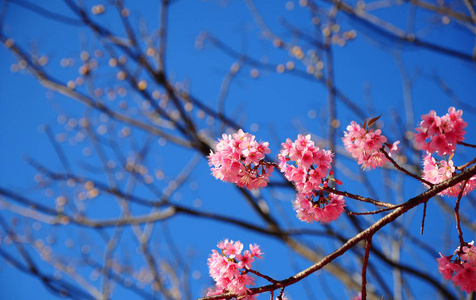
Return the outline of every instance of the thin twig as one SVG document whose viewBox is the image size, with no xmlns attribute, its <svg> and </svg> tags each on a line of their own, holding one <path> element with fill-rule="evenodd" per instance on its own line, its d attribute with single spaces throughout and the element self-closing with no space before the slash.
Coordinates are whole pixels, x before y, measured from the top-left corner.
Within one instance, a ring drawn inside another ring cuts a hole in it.
<svg viewBox="0 0 476 300">
<path fill-rule="evenodd" d="M 458 142 L 458 144 L 460 144 L 464 146 L 469 147 L 476 148 L 476 145 L 467 143 L 460 141 L 462 142 Z"/>
<path fill-rule="evenodd" d="M 460 250 L 462 250 L 464 245 L 463 233 L 461 228 L 459 212 L 460 202 L 462 197 L 464 193 L 464 190 L 469 179 L 468 179 L 464 181 L 462 185 L 461 190 L 456 201 L 456 204 L 454 209 L 456 222 L 456 226 L 458 231 L 458 236 L 460 244 Z"/>
<path fill-rule="evenodd" d="M 273 284 L 278 282 L 279 281 L 275 280 L 272 278 L 257 271 L 250 269 L 246 269 L 245 273 L 249 273 L 248 272 L 256 275 L 263 278 L 272 283 L 273 283 Z"/>
<path fill-rule="evenodd" d="M 434 185 L 434 184 L 414 174 L 400 166 L 396 161 L 392 159 L 388 153 L 384 150 L 384 145 L 380 150 L 390 162 L 394 165 L 396 169 L 402 172 L 411 177 L 416 179 L 421 182 L 431 187 Z"/>
<path fill-rule="evenodd" d="M 370 251 L 372 244 L 372 238 L 371 234 L 368 238 L 367 236 L 366 242 L 365 253 L 362 266 L 362 281 L 361 294 L 361 298 L 362 300 L 366 300 L 367 294 L 366 286 L 367 282 L 367 278 L 366 273 L 369 257 Z"/>
<path fill-rule="evenodd" d="M 421 235 L 423 235 L 425 220 L 426 216 L 427 202 L 424 203 L 423 213 L 422 222 L 420 232 Z"/>
</svg>

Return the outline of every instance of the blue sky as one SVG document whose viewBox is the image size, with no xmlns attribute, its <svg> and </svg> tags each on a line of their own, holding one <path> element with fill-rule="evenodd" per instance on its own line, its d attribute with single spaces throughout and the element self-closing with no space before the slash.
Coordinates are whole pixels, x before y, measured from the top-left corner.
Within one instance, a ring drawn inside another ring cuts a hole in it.
<svg viewBox="0 0 476 300">
<path fill-rule="evenodd" d="M 280 144 L 287 138 L 295 139 L 298 133 L 312 133 L 315 140 L 327 134 L 327 92 L 325 86 L 312 78 L 303 79 L 295 74 L 305 71 L 305 66 L 285 50 L 273 46 L 272 41 L 264 38 L 243 1 L 172 1 L 170 9 L 167 49 L 167 74 L 172 80 L 189 87 L 191 93 L 211 107 L 216 108 L 223 80 L 238 57 L 233 58 L 219 50 L 208 40 L 197 46 L 206 32 L 227 44 L 233 50 L 270 65 L 294 63 L 294 71 L 287 70 L 282 74 L 267 66 L 243 66 L 230 84 L 223 110 L 235 121 L 262 140 L 269 140 L 273 156 L 278 153 Z M 454 102 L 455 97 L 467 104 L 474 103 L 476 75 L 473 64 L 435 52 L 401 44 L 385 38 L 341 12 L 337 17 L 342 31 L 356 30 L 358 36 L 343 47 L 333 45 L 335 81 L 337 87 L 371 117 L 380 115 L 385 134 L 393 141 L 401 137 L 396 116 L 406 123 L 402 74 L 411 78 L 414 118 L 408 122 L 419 122 L 419 117 L 432 109 L 442 116 L 451 105 L 464 110 L 464 119 L 468 123 L 466 141 L 476 143 L 475 110 Z M 0 186 L 23 193 L 40 203 L 54 207 L 54 202 L 61 192 L 61 186 L 54 186 L 50 191 L 37 188 L 34 179 L 36 171 L 25 162 L 26 155 L 57 171 L 65 171 L 43 129 L 47 125 L 56 137 L 66 135 L 66 141 L 60 145 L 70 158 L 75 170 L 88 174 L 80 165 L 98 165 L 98 157 L 83 155 L 92 149 L 91 145 L 69 142 L 77 130 L 68 128 L 66 120 L 78 120 L 90 114 L 98 131 L 106 122 L 99 113 L 89 111 L 80 104 L 64 96 L 47 90 L 25 71 L 20 69 L 17 60 L 3 46 L 0 50 L 0 166 Z M 169 230 L 190 268 L 192 297 L 198 297 L 211 282 L 208 278 L 206 259 L 219 240 L 226 238 L 261 244 L 267 256 L 256 266 L 266 274 L 283 279 L 308 266 L 309 262 L 287 250 L 275 239 L 220 223 L 180 216 L 156 227 L 155 231 Z M 91 51 L 100 47 L 98 40 L 84 27 L 55 22 L 10 2 L 3 26 L 4 33 L 24 48 L 48 57 L 47 70 L 66 83 L 78 77 L 81 49 Z M 210 174 L 206 161 L 202 158 L 186 183 L 173 196 L 173 200 L 184 205 L 253 221 L 257 219 L 249 207 L 244 206 L 238 193 L 232 186 L 215 180 Z M 315 34 L 308 11 L 296 1 L 258 2 L 257 7 L 268 26 L 287 41 L 298 41 L 305 50 L 309 45 L 296 37 L 281 24 L 282 18 L 308 35 Z M 454 22 L 444 26 L 435 14 L 418 10 L 415 26 L 417 37 L 467 53 L 474 49 L 474 37 Z M 34 237 L 43 241 L 55 238 L 50 247 L 61 257 L 76 257 L 87 238 L 94 245 L 102 245 L 101 236 L 79 228 L 38 225 L 33 221 L 20 217 L 20 225 L 34 228 Z M 166 171 L 165 181 L 157 182 L 158 187 L 165 188 L 193 157 L 193 152 L 154 139 L 145 163 L 151 172 Z M 0 280 L 5 288 L 0 291 L 1 299 L 55 299 L 38 280 L 16 270 L 0 259 Z M 452 219 L 430 205 L 425 234 L 420 238 L 435 246 L 435 251 L 450 253 L 457 245 L 456 230 L 448 237 L 439 236 L 439 232 L 453 226 Z M 158 27 L 159 5 L 128 1 L 133 27 L 143 26 L 149 35 Z M 280 209 L 293 218 L 291 203 L 293 193 L 289 191 L 263 190 L 263 194 L 272 211 L 279 215 Z M 86 209 L 88 216 L 100 218 L 117 216 L 121 210 L 102 194 L 97 201 L 89 201 Z M 306 280 L 303 285 L 314 293 L 335 294 L 341 286 L 331 277 L 323 278 L 318 275 Z M 376 15 L 403 28 L 407 25 L 409 6 L 403 5 L 395 8 L 375 10 Z M 105 2 L 85 1 L 88 7 L 101 3 L 106 5 L 106 12 L 93 18 L 120 36 L 124 34 L 114 13 Z M 117 70 L 99 58 L 100 68 L 95 74 L 96 86 L 103 87 L 115 84 Z M 138 264 L 132 230 L 126 229 L 117 255 L 122 259 L 130 254 L 132 262 Z M 336 114 L 341 122 L 337 132 L 343 132 L 350 121 L 363 121 L 339 101 Z M 403 218 L 402 223 L 418 237 L 422 210 L 418 208 Z M 156 251 L 168 259 L 173 259 L 174 251 L 167 242 L 167 236 L 157 233 Z M 47 11 L 75 17 L 62 1 L 52 0 L 42 6 Z M 333 251 L 338 246 L 335 241 L 307 236 L 308 243 Z M 199 125 L 215 135 L 221 133 L 217 121 L 196 118 Z M 404 195 L 408 198 L 424 190 L 420 185 L 406 179 Z M 137 94 L 131 93 L 110 104 L 117 109 L 121 99 L 132 106 L 143 101 Z M 310 298 L 299 284 L 285 290 L 294 299 Z M 347 190 L 357 194 L 367 192 L 360 184 L 344 181 Z M 320 229 L 318 224 L 299 224 L 296 220 L 283 218 L 280 222 L 294 224 L 301 228 Z M 444 81 L 454 93 L 453 99 L 435 83 L 436 75 Z M 134 297 L 127 289 L 119 288 L 113 299 L 130 299 Z M 134 153 L 134 144 L 119 140 L 119 146 L 126 154 Z M 144 198 L 154 197 L 147 189 L 139 186 L 133 191 Z M 146 144 L 148 136 L 134 130 L 137 145 Z M 464 149 L 457 159 L 460 164 L 475 154 Z M 36 262 L 51 274 L 63 276 L 38 258 Z M 370 171 L 369 178 L 379 183 L 383 174 L 379 171 Z M 359 168 L 345 157 L 341 161 L 354 173 Z M 63 59 L 74 59 L 74 65 L 64 68 L 60 66 Z M 13 214 L 1 209 L 0 214 L 5 220 L 11 220 Z M 0 246 L 14 254 L 13 246 L 5 244 L 5 236 Z M 150 212 L 149 208 L 133 207 L 136 214 Z M 352 257 L 342 257 L 338 262 L 353 264 Z M 429 287 L 416 283 L 414 289 L 424 291 Z M 96 285 L 90 270 L 81 270 Z M 436 267 L 429 257 L 424 257 L 428 267 Z M 150 82 L 150 78 L 140 72 L 139 78 Z M 469 241 L 475 238 L 468 229 L 466 237 Z M 104 182 L 106 176 L 90 175 Z M 351 292 L 345 291 L 338 295 L 352 296 Z M 106 229 L 103 234 L 112 235 L 112 229 Z M 382 189 L 377 192 L 382 198 L 386 191 Z M 350 202 L 348 207 L 359 208 L 357 204 Z M 430 269 L 431 274 L 438 278 L 439 274 Z M 344 231 L 346 237 L 352 233 Z"/>
</svg>

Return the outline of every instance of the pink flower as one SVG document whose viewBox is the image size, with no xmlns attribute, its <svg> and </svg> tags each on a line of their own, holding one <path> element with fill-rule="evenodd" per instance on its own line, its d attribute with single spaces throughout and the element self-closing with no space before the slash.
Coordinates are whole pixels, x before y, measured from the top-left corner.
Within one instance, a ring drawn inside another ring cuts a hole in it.
<svg viewBox="0 0 476 300">
<path fill-rule="evenodd" d="M 236 258 L 239 262 L 239 266 L 240 268 L 249 269 L 251 268 L 251 264 L 254 260 L 254 258 L 250 251 L 248 250 L 247 250 L 242 254 L 244 255 L 238 254 L 236 257 Z"/>
<path fill-rule="evenodd" d="M 332 174 L 331 167 L 333 156 L 331 151 L 321 149 L 314 144 L 310 135 L 298 135 L 297 139 L 293 142 L 288 139 L 286 143 L 282 143 L 282 148 L 278 157 L 280 162 L 279 166 L 286 179 L 294 183 L 297 193 L 296 199 L 293 203 L 293 206 L 299 219 L 306 222 L 312 222 L 314 221 L 326 223 L 337 219 L 344 210 L 344 201 L 342 197 L 331 194 L 328 198 L 322 196 L 322 187 L 327 187 L 328 177 Z M 357 136 L 361 133 L 359 127 L 354 122 L 349 127 L 355 131 L 353 135 Z M 313 202 L 314 196 L 320 199 L 318 204 Z M 380 141 L 386 138 L 382 137 L 377 137 Z M 373 134 L 380 134 L 378 132 Z"/>
<path fill-rule="evenodd" d="M 397 141 L 392 144 L 392 145 L 389 149 L 389 155 L 390 157 L 396 153 L 399 149 L 398 144 L 400 144 L 400 141 Z"/>
<path fill-rule="evenodd" d="M 476 246 L 474 246 L 474 241 L 472 241 L 472 242 L 465 245 L 462 250 L 463 253 L 460 255 L 461 259 L 467 261 L 471 263 L 476 264 Z"/>
<path fill-rule="evenodd" d="M 459 270 L 459 265 L 455 264 L 450 260 L 451 256 L 444 256 L 440 253 L 441 257 L 437 259 L 438 263 L 438 269 L 441 274 L 442 274 L 444 279 L 448 280 L 452 277 L 453 273 L 458 272 Z"/>
<path fill-rule="evenodd" d="M 455 148 L 455 144 L 451 143 L 451 139 L 448 139 L 449 134 L 445 134 L 441 133 L 443 134 L 434 135 L 431 139 L 429 143 L 429 150 L 427 151 L 434 152 L 436 151 L 439 155 L 447 155 L 451 154 L 454 150 Z"/>
<path fill-rule="evenodd" d="M 436 184 L 440 183 L 451 178 L 455 174 L 456 168 L 454 167 L 454 163 L 451 159 L 445 160 L 441 160 L 437 162 L 435 158 L 432 157 L 430 153 L 426 153 L 423 157 L 423 179 L 424 179 L 431 183 Z M 461 192 L 462 187 L 462 183 L 458 183 L 453 186 L 446 189 L 439 193 L 440 197 L 446 195 L 453 197 L 458 197 Z M 476 186 L 476 176 L 472 176 L 468 181 L 463 192 L 463 196 L 467 194 L 473 190 Z"/>
<path fill-rule="evenodd" d="M 467 123 L 463 121 L 462 116 L 463 112 L 460 110 L 456 111 L 455 107 L 450 107 L 447 114 L 441 117 L 437 116 L 435 111 L 431 110 L 429 114 L 421 116 L 422 120 L 419 128 L 416 128 L 417 133 L 414 133 L 416 146 L 423 150 L 433 153 L 435 152 L 439 155 L 449 155 L 455 150 L 457 143 L 463 141 L 465 132 L 464 129 L 467 125 Z"/>
<path fill-rule="evenodd" d="M 453 276 L 452 280 L 455 285 L 460 286 L 461 290 L 467 292 L 467 293 L 471 293 L 476 291 L 476 264 L 464 263 L 461 267 L 458 273 L 457 273 Z"/>
<path fill-rule="evenodd" d="M 476 292 L 476 251 L 473 242 L 464 245 L 462 249 L 460 247 L 456 248 L 454 254 L 449 256 L 444 256 L 440 253 L 441 257 L 437 259 L 438 263 L 438 269 L 445 280 L 452 280 L 455 285 L 460 287 L 462 291 L 469 293 Z M 452 260 L 453 255 L 456 255 L 456 259 Z"/>
<path fill-rule="evenodd" d="M 269 142 L 257 142 L 254 136 L 241 130 L 231 135 L 223 134 L 216 145 L 215 152 L 211 151 L 208 157 L 213 176 L 217 179 L 234 183 L 241 187 L 253 190 L 265 187 L 269 181 L 269 178 L 274 168 L 265 163 L 264 159 L 266 154 L 270 153 Z"/>
<path fill-rule="evenodd" d="M 323 208 L 320 220 L 323 223 L 328 223 L 337 219 L 344 211 L 345 202 L 343 198 L 343 196 L 337 195 L 331 193 L 329 196 L 330 199 L 328 203 Z"/>
<path fill-rule="evenodd" d="M 245 286 L 250 285 L 254 285 L 254 279 L 250 276 L 247 274 L 237 274 L 231 284 L 233 286 L 229 289 L 236 293 L 240 295 L 244 295 L 248 293 L 250 290 Z"/>
<path fill-rule="evenodd" d="M 345 202 L 342 196 L 337 195 L 330 193 L 328 197 L 320 196 L 318 200 L 314 202 L 314 195 L 311 193 L 306 194 L 298 193 L 297 197 L 293 205 L 299 219 L 309 223 L 314 221 L 324 223 L 328 223 L 337 219 L 341 215 L 344 210 Z"/>
<path fill-rule="evenodd" d="M 434 134 L 440 130 L 437 129 L 441 126 L 441 122 L 440 117 L 436 116 L 436 112 L 433 110 L 431 110 L 428 115 L 424 115 L 420 118 L 422 118 L 421 127 L 427 129 L 428 134 L 430 135 Z"/>
<path fill-rule="evenodd" d="M 289 181 L 293 182 L 297 191 L 306 193 L 315 190 L 319 190 L 319 186 L 330 170 L 333 156 L 332 152 L 317 147 L 311 139 L 310 135 L 303 136 L 300 133 L 294 142 L 288 139 L 287 139 L 286 143 L 281 143 L 282 147 L 278 158 L 280 162 L 279 167 Z"/>
<path fill-rule="evenodd" d="M 238 241 L 234 243 L 232 242 L 234 241 L 228 242 L 228 240 L 225 240 L 223 251 L 223 254 L 228 256 L 229 258 L 233 258 L 237 255 L 240 254 L 243 248 L 243 245 Z"/>
<path fill-rule="evenodd" d="M 250 291 L 247 286 L 254 285 L 254 280 L 251 276 L 247 274 L 247 270 L 251 269 L 251 265 L 255 258 L 261 258 L 262 253 L 258 245 L 250 245 L 250 250 L 245 250 L 242 255 L 243 244 L 238 241 L 234 242 L 226 239 L 217 244 L 217 248 L 221 249 L 221 253 L 212 249 L 212 253 L 208 259 L 208 264 L 210 276 L 215 280 L 215 290 L 209 289 L 207 295 L 217 295 L 229 291 L 243 297 L 239 298 L 246 299 L 255 299 L 254 295 L 249 295 Z"/>
<path fill-rule="evenodd" d="M 250 244 L 249 246 L 252 258 L 253 257 L 262 258 L 262 255 L 265 253 L 262 253 L 260 247 L 259 249 L 259 245 L 254 244 Z"/>
<path fill-rule="evenodd" d="M 372 129 L 368 130 L 363 128 L 354 121 L 353 120 L 344 133 L 344 138 L 342 138 L 345 148 L 357 162 L 365 170 L 382 166 L 388 162 L 388 160 L 380 150 L 385 144 L 389 149 L 389 156 L 393 155 L 398 149 L 399 140 L 392 145 L 386 144 L 387 138 L 381 134 L 380 128 L 374 131 Z"/>
</svg>

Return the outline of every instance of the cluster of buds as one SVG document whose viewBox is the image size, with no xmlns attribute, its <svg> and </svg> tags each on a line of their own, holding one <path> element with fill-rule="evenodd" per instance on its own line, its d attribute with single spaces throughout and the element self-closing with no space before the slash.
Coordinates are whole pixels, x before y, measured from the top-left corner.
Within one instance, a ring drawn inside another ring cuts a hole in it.
<svg viewBox="0 0 476 300">
<path fill-rule="evenodd" d="M 439 272 L 442 274 L 445 280 L 452 280 L 455 286 L 459 286 L 461 290 L 467 292 L 467 293 L 476 292 L 476 247 L 473 242 L 465 244 L 463 247 L 458 247 L 455 251 L 453 255 L 448 256 L 444 256 L 440 253 L 441 257 L 437 259 Z M 456 259 L 452 259 L 454 255 Z"/>
<path fill-rule="evenodd" d="M 243 244 L 238 241 L 234 242 L 227 239 L 221 242 L 216 246 L 221 250 L 221 253 L 212 249 L 212 253 L 208 260 L 209 273 L 216 283 L 215 290 L 209 289 L 207 296 L 216 295 L 229 292 L 239 295 L 241 299 L 251 300 L 256 299 L 250 292 L 247 286 L 254 285 L 254 279 L 248 273 L 251 269 L 251 265 L 255 258 L 262 258 L 263 254 L 260 249 L 259 246 L 250 244 L 249 249 L 242 253 L 243 248 Z"/>
</svg>

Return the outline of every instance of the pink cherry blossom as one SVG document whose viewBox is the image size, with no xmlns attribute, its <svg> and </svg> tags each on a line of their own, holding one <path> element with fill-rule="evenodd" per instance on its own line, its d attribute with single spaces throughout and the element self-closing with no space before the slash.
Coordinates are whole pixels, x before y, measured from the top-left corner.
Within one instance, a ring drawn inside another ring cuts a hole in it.
<svg viewBox="0 0 476 300">
<path fill-rule="evenodd" d="M 243 255 L 239 254 L 236 257 L 236 258 L 239 262 L 239 267 L 245 269 L 249 269 L 251 268 L 251 264 L 254 260 L 254 258 L 250 251 L 249 250 L 245 250 L 247 251 L 244 251 Z"/>
<path fill-rule="evenodd" d="M 467 293 L 471 293 L 476 291 L 476 264 L 464 263 L 461 267 L 458 273 L 455 274 L 452 278 L 453 283 L 457 286 L 460 286 L 461 290 L 467 292 Z"/>
<path fill-rule="evenodd" d="M 234 183 L 241 187 L 251 189 L 258 189 L 267 186 L 270 176 L 274 169 L 272 165 L 265 163 L 264 159 L 266 154 L 270 153 L 269 142 L 257 142 L 254 135 L 247 133 L 240 129 L 235 133 L 231 135 L 223 134 L 216 145 L 215 152 L 211 151 L 208 157 L 213 176 L 217 179 Z"/>
<path fill-rule="evenodd" d="M 314 144 L 310 135 L 303 136 L 300 133 L 294 142 L 288 139 L 286 143 L 282 143 L 282 147 L 278 158 L 280 162 L 280 169 L 288 180 L 294 183 L 297 191 L 305 193 L 320 189 L 318 185 L 322 184 L 323 179 L 328 173 L 331 167 L 333 155 L 331 151 L 321 149 Z"/>
<path fill-rule="evenodd" d="M 441 257 L 437 259 L 438 263 L 438 269 L 445 280 L 452 280 L 455 285 L 460 287 L 462 291 L 469 293 L 476 292 L 476 248 L 473 241 L 464 245 L 462 248 L 458 247 L 453 255 L 445 256 L 440 253 Z M 451 257 L 456 256 L 454 260 Z"/>
<path fill-rule="evenodd" d="M 437 259 L 439 272 L 443 275 L 444 280 L 449 280 L 452 276 L 454 273 L 459 271 L 460 267 L 458 264 L 455 264 L 450 260 L 451 256 L 444 256 L 440 253 L 441 257 Z"/>
<path fill-rule="evenodd" d="M 422 150 L 432 153 L 436 152 L 439 156 L 448 155 L 455 151 L 457 143 L 463 141 L 465 132 L 464 129 L 468 124 L 462 120 L 462 110 L 457 110 L 453 107 L 450 107 L 447 114 L 441 117 L 437 116 L 435 111 L 430 111 L 428 115 L 423 115 L 420 123 L 420 127 L 416 128 L 417 133 L 414 133 L 415 139 L 415 144 Z"/>
<path fill-rule="evenodd" d="M 327 150 L 321 149 L 314 144 L 310 135 L 304 136 L 300 134 L 294 142 L 288 139 L 282 146 L 278 159 L 280 168 L 286 178 L 293 183 L 298 193 L 293 205 L 299 219 L 306 222 L 311 222 L 315 221 L 325 223 L 332 221 L 338 218 L 343 211 L 344 201 L 341 197 L 331 194 L 327 199 L 321 195 L 323 187 L 327 187 L 328 177 L 332 174 L 331 167 L 333 156 L 332 152 Z M 314 202 L 313 198 L 320 199 L 318 202 Z"/>
<path fill-rule="evenodd" d="M 228 240 L 225 240 L 224 244 L 224 248 L 220 248 L 223 250 L 223 254 L 229 257 L 230 258 L 234 258 L 235 256 L 240 254 L 243 248 L 243 245 L 238 241 L 234 243 L 232 242 L 234 241 L 228 242 Z"/>
<path fill-rule="evenodd" d="M 380 150 L 385 144 L 388 147 L 390 156 L 397 152 L 399 141 L 392 144 L 386 144 L 387 138 L 383 136 L 380 129 L 375 130 L 362 128 L 361 126 L 354 121 L 353 121 L 346 127 L 347 131 L 344 132 L 343 142 L 346 149 L 357 162 L 365 170 L 382 166 L 388 162 L 388 160 Z"/>
<path fill-rule="evenodd" d="M 220 294 L 226 292 L 231 292 L 243 297 L 239 299 L 247 299 L 251 300 L 256 298 L 250 294 L 249 286 L 254 284 L 254 278 L 249 275 L 247 270 L 251 270 L 251 265 L 256 258 L 261 258 L 262 253 L 258 245 L 250 245 L 250 250 L 245 250 L 242 255 L 243 244 L 239 241 L 234 242 L 227 239 L 218 243 L 217 246 L 221 251 L 221 253 L 212 249 L 212 253 L 208 259 L 208 264 L 210 276 L 215 280 L 215 290 L 209 289 L 207 294 L 208 296 Z"/>
<path fill-rule="evenodd" d="M 260 248 L 259 245 L 254 244 L 250 244 L 249 246 L 252 258 L 253 257 L 260 258 L 261 260 L 263 253 L 262 253 Z"/>
<path fill-rule="evenodd" d="M 473 242 L 466 244 L 468 245 L 463 246 L 462 253 L 460 256 L 461 258 L 462 259 L 474 264 L 476 264 L 476 246 L 474 246 L 474 241 L 471 241 Z"/>
<path fill-rule="evenodd" d="M 423 157 L 423 179 L 424 179 L 431 183 L 436 184 L 440 183 L 450 178 L 455 174 L 456 168 L 454 167 L 454 163 L 451 159 L 445 160 L 441 160 L 437 161 L 430 153 L 426 153 Z M 453 186 L 446 189 L 438 194 L 442 196 L 447 195 L 453 197 L 458 197 L 461 191 L 462 187 L 462 183 L 458 183 Z M 463 196 L 469 193 L 476 188 L 476 176 L 472 176 L 466 184 L 463 192 Z"/>
<path fill-rule="evenodd" d="M 314 194 L 310 193 L 307 194 L 299 193 L 296 199 L 293 204 L 295 210 L 299 219 L 309 223 L 314 221 L 324 223 L 328 223 L 337 219 L 341 215 L 344 210 L 345 202 L 342 196 L 330 193 L 328 197 L 321 196 L 317 197 L 314 197 Z"/>
<path fill-rule="evenodd" d="M 344 211 L 345 202 L 343 198 L 343 196 L 336 195 L 331 193 L 328 197 L 329 198 L 329 202 L 325 205 L 322 211 L 320 218 L 320 222 L 324 223 L 328 223 L 337 219 Z"/>
</svg>

